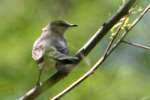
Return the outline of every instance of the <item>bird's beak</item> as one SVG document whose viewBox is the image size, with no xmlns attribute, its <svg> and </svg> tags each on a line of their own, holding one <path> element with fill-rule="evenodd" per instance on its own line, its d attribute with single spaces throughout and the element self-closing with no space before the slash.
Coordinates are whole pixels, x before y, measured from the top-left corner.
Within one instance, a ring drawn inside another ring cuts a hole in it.
<svg viewBox="0 0 150 100">
<path fill-rule="evenodd" d="M 69 27 L 77 27 L 79 25 L 73 24 L 69 24 Z"/>
</svg>

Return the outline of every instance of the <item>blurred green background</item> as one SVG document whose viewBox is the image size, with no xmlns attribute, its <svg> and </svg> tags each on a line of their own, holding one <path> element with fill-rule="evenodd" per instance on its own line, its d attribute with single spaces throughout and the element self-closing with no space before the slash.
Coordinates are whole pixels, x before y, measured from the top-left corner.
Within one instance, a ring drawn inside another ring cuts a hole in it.
<svg viewBox="0 0 150 100">
<path fill-rule="evenodd" d="M 52 20 L 59 19 L 69 20 L 68 21 L 79 25 L 80 27 L 68 30 L 65 35 L 69 43 L 70 50 L 72 55 L 76 53 L 81 46 L 92 36 L 103 23 L 106 20 L 112 15 L 113 15 L 122 3 L 122 0 L 0 0 L 0 100 L 16 100 L 31 88 L 33 87 L 37 78 L 38 71 L 37 70 L 37 66 L 31 57 L 31 52 L 33 43 L 38 36 L 40 35 L 42 27 Z M 117 48 L 101 67 L 101 68 L 96 71 L 94 75 L 93 75 L 72 91 L 62 98 L 62 100 L 150 100 L 150 51 L 137 48 L 122 44 Z M 47 91 L 37 98 L 36 100 L 47 100 L 58 93 L 72 82 L 78 78 L 89 69 L 97 60 L 102 54 L 107 45 L 110 34 L 100 43 L 99 43 L 86 59 L 86 61 L 82 61 L 77 68 L 75 68 L 71 74 L 52 88 Z M 150 33 L 149 29 L 150 23 L 150 12 L 143 19 L 130 33 L 126 38 L 126 40 L 135 41 L 150 46 Z M 149 0 L 137 0 L 136 6 L 137 5 L 143 8 L 149 3 Z M 51 73 L 46 72 L 43 76 L 44 81 Z M 134 19 L 137 15 L 132 16 L 131 19 Z"/>
</svg>

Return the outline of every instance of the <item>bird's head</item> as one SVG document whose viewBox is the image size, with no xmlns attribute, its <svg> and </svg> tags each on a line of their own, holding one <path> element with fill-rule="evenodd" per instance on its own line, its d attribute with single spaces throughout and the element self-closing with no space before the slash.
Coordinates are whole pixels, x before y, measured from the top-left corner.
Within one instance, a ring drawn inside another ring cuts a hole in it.
<svg viewBox="0 0 150 100">
<path fill-rule="evenodd" d="M 53 32 L 61 34 L 65 34 L 64 33 L 68 28 L 72 27 L 76 27 L 79 25 L 72 24 L 66 21 L 60 20 L 56 20 L 51 22 L 50 21 L 49 28 L 52 32 Z"/>
</svg>

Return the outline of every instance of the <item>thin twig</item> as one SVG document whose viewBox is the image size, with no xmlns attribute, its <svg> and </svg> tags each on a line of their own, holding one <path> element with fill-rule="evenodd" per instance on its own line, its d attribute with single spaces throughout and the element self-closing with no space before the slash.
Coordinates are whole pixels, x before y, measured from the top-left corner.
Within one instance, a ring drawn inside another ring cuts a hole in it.
<svg viewBox="0 0 150 100">
<path fill-rule="evenodd" d="M 112 38 L 108 45 L 108 46 L 105 51 L 104 55 L 106 56 L 107 54 L 110 50 L 114 42 L 118 36 L 120 31 L 121 31 L 122 28 L 125 23 L 126 20 L 128 16 L 126 15 L 127 16 L 123 16 L 125 17 L 117 30 L 114 34 L 116 35 L 112 36 Z"/>
<path fill-rule="evenodd" d="M 87 78 L 92 75 L 95 71 L 105 60 L 115 49 L 117 47 L 118 47 L 121 42 L 127 34 L 128 32 L 132 30 L 132 29 L 143 17 L 150 8 L 150 3 L 145 9 L 133 23 L 132 23 L 130 28 L 126 30 L 118 40 L 109 51 L 110 52 L 105 53 L 105 55 L 101 57 L 93 67 L 81 77 L 77 80 L 74 82 L 69 86 L 57 95 L 50 100 L 57 100 L 66 94 L 74 88 L 76 87 Z M 112 41 L 111 41 L 109 45 L 110 47 L 110 45 Z M 108 48 L 110 48 L 109 46 Z"/>
<path fill-rule="evenodd" d="M 127 14 L 129 10 L 135 2 L 137 0 L 129 0 L 128 2 L 121 7 L 120 8 L 116 13 L 114 16 L 113 16 L 101 26 L 98 30 L 88 41 L 76 54 L 76 55 L 79 59 L 77 64 L 83 59 L 82 56 L 82 55 L 87 56 L 90 52 L 107 33 L 121 18 Z M 57 83 L 62 79 L 68 75 L 68 73 L 65 74 L 60 72 L 57 72 L 53 75 L 39 86 L 38 88 L 36 87 L 35 87 L 31 89 L 20 98 L 19 100 L 32 100 L 38 96 L 49 88 L 53 86 Z M 75 66 L 71 68 L 73 69 L 76 65 Z"/>
<path fill-rule="evenodd" d="M 121 39 L 119 39 L 116 43 L 115 45 L 114 43 L 114 47 L 111 47 L 114 49 L 118 46 L 116 46 L 119 42 L 119 45 L 123 39 L 124 39 L 128 32 L 132 30 L 137 24 L 144 16 L 149 10 L 150 8 L 150 3 L 142 12 L 138 17 L 138 19 L 137 17 L 131 25 L 130 28 L 126 29 L 126 32 L 123 33 L 121 37 Z"/>
<path fill-rule="evenodd" d="M 132 46 L 144 49 L 149 50 L 150 50 L 150 47 L 148 46 L 146 46 L 142 44 L 131 42 L 123 40 L 121 42 L 129 45 Z"/>
</svg>

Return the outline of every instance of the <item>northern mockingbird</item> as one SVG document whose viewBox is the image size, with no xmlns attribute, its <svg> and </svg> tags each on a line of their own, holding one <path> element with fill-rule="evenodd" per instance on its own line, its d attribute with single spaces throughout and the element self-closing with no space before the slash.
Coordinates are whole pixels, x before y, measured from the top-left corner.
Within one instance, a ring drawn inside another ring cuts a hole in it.
<svg viewBox="0 0 150 100">
<path fill-rule="evenodd" d="M 74 64 L 76 63 L 78 59 L 77 57 L 69 56 L 69 52 L 66 40 L 64 37 L 64 33 L 68 28 L 72 27 L 76 27 L 78 25 L 68 23 L 68 22 L 60 20 L 55 20 L 57 21 L 53 21 L 47 25 L 47 26 L 42 29 L 42 33 L 40 37 L 36 40 L 33 46 L 32 53 L 32 57 L 37 63 L 39 67 L 39 74 L 37 82 L 37 85 L 39 85 L 41 75 L 42 71 L 45 67 L 49 67 L 48 62 L 49 64 L 52 59 L 57 62 L 55 66 L 58 71 L 63 72 L 67 71 L 67 69 L 65 65 L 70 64 Z"/>
</svg>

